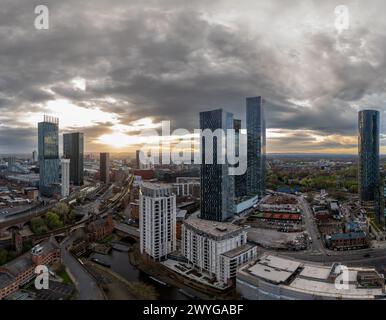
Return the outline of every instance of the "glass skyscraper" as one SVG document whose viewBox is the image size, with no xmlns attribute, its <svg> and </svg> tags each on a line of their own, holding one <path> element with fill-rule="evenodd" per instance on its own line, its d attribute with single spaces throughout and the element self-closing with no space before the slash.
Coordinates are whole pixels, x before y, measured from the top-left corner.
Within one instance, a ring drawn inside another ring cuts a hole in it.
<svg viewBox="0 0 386 320">
<path fill-rule="evenodd" d="M 109 153 L 100 153 L 100 179 L 103 183 L 107 184 L 110 183 L 110 160 Z"/>
<path fill-rule="evenodd" d="M 54 185 L 59 183 L 59 166 L 60 162 L 59 155 L 59 122 L 58 118 L 46 116 L 44 116 L 44 121 L 39 123 L 38 124 L 38 144 L 39 176 L 39 188 L 42 195 L 51 196 L 55 190 Z"/>
<path fill-rule="evenodd" d="M 84 134 L 77 132 L 75 133 L 63 134 L 63 155 L 65 159 L 70 159 L 70 180 L 74 185 L 79 186 L 83 185 L 84 177 L 84 167 L 83 163 L 84 151 Z"/>
<path fill-rule="evenodd" d="M 380 121 L 380 116 L 378 111 L 374 110 L 361 110 L 358 115 L 358 127 L 359 131 L 358 140 L 359 153 L 358 172 L 358 188 L 360 201 L 371 201 L 375 200 L 376 192 L 379 192 L 380 181 L 379 158 Z"/>
<path fill-rule="evenodd" d="M 247 134 L 247 176 L 246 180 L 247 184 L 247 194 L 252 196 L 257 195 L 261 198 L 265 195 L 266 164 L 266 132 L 264 115 L 263 104 L 263 99 L 259 96 L 257 97 L 250 97 L 246 99 L 246 112 Z"/>
<path fill-rule="evenodd" d="M 230 175 L 228 171 L 229 167 L 226 160 L 222 165 L 219 161 L 217 151 L 220 150 L 225 153 L 225 161 L 226 159 L 226 139 L 219 137 L 214 138 L 208 142 L 202 135 L 200 139 L 201 149 L 201 157 L 202 161 L 201 168 L 201 218 L 209 220 L 223 221 L 234 215 L 234 176 Z M 204 131 L 208 129 L 213 132 L 213 137 L 217 129 L 222 129 L 226 133 L 226 129 L 233 129 L 233 113 L 224 112 L 221 108 L 217 110 L 200 112 L 200 129 Z M 206 156 L 213 157 L 213 163 L 205 163 Z M 212 148 L 207 144 L 213 142 Z"/>
</svg>

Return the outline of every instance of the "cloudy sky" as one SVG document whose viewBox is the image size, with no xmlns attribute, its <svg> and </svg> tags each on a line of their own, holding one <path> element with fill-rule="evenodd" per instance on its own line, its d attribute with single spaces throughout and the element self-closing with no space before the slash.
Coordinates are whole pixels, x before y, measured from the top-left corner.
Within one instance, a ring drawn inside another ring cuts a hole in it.
<svg viewBox="0 0 386 320">
<path fill-rule="evenodd" d="M 373 108 L 381 111 L 382 131 L 386 133 L 385 95 L 386 65 L 386 3 L 382 0 L 355 1 L 213 0 L 65 0 L 0 0 L 0 153 L 30 153 L 37 145 L 37 123 L 45 114 L 59 116 L 61 132 L 82 131 L 87 136 L 86 151 L 131 151 L 139 141 L 138 134 L 144 128 L 157 128 L 161 120 L 170 120 L 173 128 L 198 129 L 198 112 L 222 107 L 241 118 L 245 111 L 245 96 L 262 95 L 266 100 L 266 116 L 268 131 L 268 152 L 357 153 L 357 113 L 360 109 Z M 48 30 L 36 30 L 34 7 L 41 4 L 49 6 L 50 24 Z M 339 5 L 346 5 L 349 11 L 349 28 L 339 33 L 335 26 L 335 8 Z"/>
</svg>

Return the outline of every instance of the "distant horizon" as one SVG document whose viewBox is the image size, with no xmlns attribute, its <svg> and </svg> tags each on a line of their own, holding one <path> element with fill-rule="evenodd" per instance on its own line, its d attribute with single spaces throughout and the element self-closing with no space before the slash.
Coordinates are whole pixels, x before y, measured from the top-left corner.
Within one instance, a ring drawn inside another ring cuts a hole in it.
<svg viewBox="0 0 386 320">
<path fill-rule="evenodd" d="M 294 152 L 289 153 L 283 152 L 272 152 L 270 153 L 266 153 L 266 156 L 278 155 L 281 156 L 302 156 L 302 155 L 306 156 L 310 155 L 315 156 L 358 156 L 358 154 L 350 153 L 316 153 Z M 106 152 L 110 154 L 116 154 L 121 155 L 130 154 L 135 155 L 135 150 L 134 152 L 128 151 L 127 152 L 121 151 L 114 152 L 108 151 L 85 151 L 84 153 L 85 155 L 92 154 L 98 154 Z M 29 153 L 0 153 L 0 157 L 9 156 L 32 156 L 32 151 Z M 382 154 L 379 155 L 381 156 L 386 156 L 386 153 Z M 59 154 L 62 155 L 62 153 Z"/>
</svg>

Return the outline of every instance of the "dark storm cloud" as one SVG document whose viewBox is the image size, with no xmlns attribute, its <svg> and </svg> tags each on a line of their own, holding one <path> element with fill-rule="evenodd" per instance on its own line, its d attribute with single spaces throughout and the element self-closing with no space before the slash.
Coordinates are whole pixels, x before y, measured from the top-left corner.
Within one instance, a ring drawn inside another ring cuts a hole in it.
<svg viewBox="0 0 386 320">
<path fill-rule="evenodd" d="M 116 114 L 123 125 L 144 117 L 153 117 L 155 121 L 171 120 L 174 127 L 194 128 L 198 126 L 198 112 L 221 107 L 234 112 L 236 118 L 243 118 L 246 96 L 261 95 L 267 100 L 266 107 L 267 126 L 272 129 L 298 130 L 296 135 L 269 139 L 276 151 L 283 144 L 302 149 L 302 141 L 310 141 L 309 148 L 321 148 L 307 132 L 322 136 L 336 135 L 351 136 L 356 134 L 357 109 L 372 107 L 384 112 L 386 69 L 386 31 L 384 18 L 376 14 L 385 8 L 383 1 L 361 4 L 357 1 L 342 1 L 350 8 L 352 24 L 339 36 L 334 28 L 334 7 L 340 4 L 335 1 L 292 1 L 290 6 L 283 1 L 195 1 L 189 4 L 177 0 L 157 1 L 90 0 L 86 1 L 45 1 L 50 10 L 50 29 L 42 31 L 33 29 L 34 7 L 41 2 L 26 0 L 3 0 L 0 11 L 0 110 L 1 136 L 0 153 L 5 153 L 8 146 L 18 145 L 24 148 L 33 147 L 31 136 L 23 137 L 26 132 L 32 133 L 36 124 L 20 123 L 19 119 L 29 112 L 44 112 L 46 102 L 63 98 L 75 105 L 87 108 L 96 108 Z M 111 132 L 113 124 L 107 120 L 81 129 L 86 133 L 88 145 L 92 145 L 100 135 Z M 335 143 L 325 140 L 323 148 L 337 149 L 354 146 L 345 140 Z M 72 80 L 79 77 L 86 80 L 86 91 L 74 87 Z M 80 128 L 65 128 L 67 132 Z"/>
</svg>

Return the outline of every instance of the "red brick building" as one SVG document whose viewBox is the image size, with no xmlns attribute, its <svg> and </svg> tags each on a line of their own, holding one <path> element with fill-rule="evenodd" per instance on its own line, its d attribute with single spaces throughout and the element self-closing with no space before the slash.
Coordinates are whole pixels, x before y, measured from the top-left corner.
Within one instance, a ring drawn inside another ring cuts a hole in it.
<svg viewBox="0 0 386 320">
<path fill-rule="evenodd" d="M 37 265 L 42 265 L 49 266 L 61 260 L 60 247 L 54 238 L 49 239 L 49 240 L 37 245 L 29 252 L 22 255 L 8 263 L 0 267 L 0 300 L 18 290 L 20 287 L 29 282 L 36 276 L 35 269 Z"/>
<path fill-rule="evenodd" d="M 109 235 L 113 232 L 114 228 L 114 226 L 113 217 L 111 213 L 109 213 L 106 218 L 97 218 L 97 217 L 87 225 L 86 230 L 88 237 L 89 241 L 96 241 L 100 240 Z"/>
</svg>

